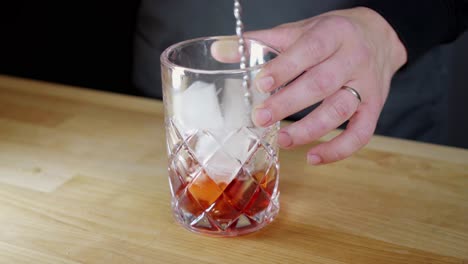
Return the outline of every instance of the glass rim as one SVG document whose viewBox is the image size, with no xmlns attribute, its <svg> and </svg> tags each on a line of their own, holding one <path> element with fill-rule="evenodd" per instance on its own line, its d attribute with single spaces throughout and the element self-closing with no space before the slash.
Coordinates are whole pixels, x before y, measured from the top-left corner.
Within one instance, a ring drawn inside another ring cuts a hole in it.
<svg viewBox="0 0 468 264">
<path fill-rule="evenodd" d="M 259 69 L 268 62 L 249 67 L 242 69 L 216 70 L 206 70 L 187 67 L 176 64 L 170 61 L 168 55 L 178 47 L 186 45 L 204 40 L 218 40 L 237 39 L 238 36 L 232 35 L 230 36 L 218 36 L 202 37 L 190 39 L 180 42 L 173 44 L 164 50 L 160 57 L 160 62 L 166 67 L 177 70 L 193 72 L 193 73 L 210 74 L 235 74 L 244 73 L 255 70 Z M 268 45 L 262 41 L 252 38 L 246 38 L 244 39 L 261 45 L 269 49 L 270 49 L 278 55 L 281 53 L 278 50 Z"/>
</svg>

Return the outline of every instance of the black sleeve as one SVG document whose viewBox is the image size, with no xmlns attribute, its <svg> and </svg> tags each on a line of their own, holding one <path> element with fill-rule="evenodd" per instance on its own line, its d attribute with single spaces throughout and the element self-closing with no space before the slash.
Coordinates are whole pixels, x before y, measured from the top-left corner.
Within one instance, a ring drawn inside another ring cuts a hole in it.
<svg viewBox="0 0 468 264">
<path fill-rule="evenodd" d="M 371 0 L 362 6 L 373 9 L 383 16 L 396 31 L 407 50 L 408 54 L 408 63 L 415 61 L 426 52 L 435 46 L 453 41 L 467 29 L 468 21 L 468 0 L 427 0 L 423 1 L 403 0 L 394 0 L 390 1 L 382 0 Z"/>
</svg>

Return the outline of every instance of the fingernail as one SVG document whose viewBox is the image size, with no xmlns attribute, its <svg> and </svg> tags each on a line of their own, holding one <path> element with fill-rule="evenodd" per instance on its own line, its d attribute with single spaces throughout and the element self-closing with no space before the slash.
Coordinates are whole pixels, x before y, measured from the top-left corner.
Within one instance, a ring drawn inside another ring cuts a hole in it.
<svg viewBox="0 0 468 264">
<path fill-rule="evenodd" d="M 285 131 L 280 131 L 278 135 L 278 143 L 282 148 L 286 148 L 292 145 L 293 143 L 291 136 Z"/>
<path fill-rule="evenodd" d="M 211 52 L 214 58 L 223 62 L 238 62 L 240 58 L 239 59 L 238 43 L 237 41 L 229 40 L 220 40 L 213 42 L 211 46 Z"/>
<path fill-rule="evenodd" d="M 260 108 L 255 108 L 253 112 L 253 122 L 258 126 L 264 126 L 268 124 L 271 120 L 272 119 L 272 115 L 270 110 L 265 108 L 259 107 Z"/>
<path fill-rule="evenodd" d="M 255 82 L 257 89 L 261 92 L 269 92 L 274 84 L 274 80 L 273 77 L 269 76 L 263 76 L 259 78 L 255 81 Z"/>
<path fill-rule="evenodd" d="M 320 156 L 313 154 L 308 154 L 307 158 L 307 162 L 311 165 L 316 165 L 320 163 L 321 163 L 322 160 L 321 160 Z"/>
</svg>

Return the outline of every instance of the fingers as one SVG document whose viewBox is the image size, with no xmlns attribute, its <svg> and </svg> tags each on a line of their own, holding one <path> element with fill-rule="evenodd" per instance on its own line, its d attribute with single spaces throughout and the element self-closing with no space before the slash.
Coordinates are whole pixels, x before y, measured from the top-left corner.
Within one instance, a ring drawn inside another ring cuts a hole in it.
<svg viewBox="0 0 468 264">
<path fill-rule="evenodd" d="M 296 22 L 294 23 L 290 23 L 281 25 L 275 28 L 262 30 L 246 32 L 245 35 L 246 37 L 259 40 L 269 45 L 282 51 L 287 50 L 303 33 L 302 27 L 299 27 L 299 23 L 303 22 Z"/>
<path fill-rule="evenodd" d="M 304 109 L 309 106 L 319 102 L 332 94 L 345 84 L 350 79 L 353 72 L 358 66 L 354 62 L 349 60 L 353 57 L 345 53 L 345 51 L 339 51 L 330 58 L 309 70 L 289 85 L 268 98 L 259 106 L 255 108 L 252 118 L 254 122 L 257 126 L 267 126 L 273 123 Z M 263 111 L 269 111 L 269 116 L 268 120 L 261 117 L 266 117 L 258 114 Z"/>
<path fill-rule="evenodd" d="M 272 47 L 282 51 L 285 50 L 301 36 L 305 28 L 302 25 L 307 23 L 307 27 L 311 27 L 314 23 L 305 20 L 297 22 L 284 24 L 270 29 L 251 31 L 244 33 L 244 37 L 252 39 L 259 40 Z M 240 60 L 240 55 L 238 49 L 238 41 L 235 39 L 227 39 L 225 40 L 218 40 L 211 45 L 211 52 L 214 58 L 221 62 L 228 63 L 238 63 Z"/>
<path fill-rule="evenodd" d="M 211 53 L 214 58 L 220 62 L 227 63 L 236 63 L 240 62 L 240 58 L 241 54 L 239 52 L 239 44 L 237 40 L 235 39 L 222 39 L 224 40 L 220 40 L 213 42 L 210 48 Z"/>
<path fill-rule="evenodd" d="M 278 144 L 284 148 L 288 148 L 309 143 L 318 139 L 326 134 L 330 131 L 338 127 L 351 117 L 356 111 L 359 105 L 359 100 L 354 95 L 347 91 L 342 89 L 340 89 L 332 95 L 326 98 L 323 103 L 301 120 L 281 129 L 279 133 Z"/>
<path fill-rule="evenodd" d="M 373 135 L 380 111 L 381 110 L 379 106 L 375 104 L 362 104 L 357 112 L 352 117 L 346 129 L 339 135 L 330 141 L 321 144 L 309 150 L 307 157 L 308 163 L 312 165 L 324 164 L 344 159 L 348 157 L 353 153 L 357 151 L 368 143 Z"/>
<path fill-rule="evenodd" d="M 284 52 L 270 62 L 265 65 L 255 79 L 255 84 L 260 91 L 269 92 L 293 79 L 306 70 L 320 63 L 332 55 L 339 47 L 341 43 L 340 35 L 334 34 L 330 34 L 330 26 L 325 23 L 320 23 L 324 25 L 318 24 L 307 31 L 294 43 Z"/>
<path fill-rule="evenodd" d="M 253 32 L 258 38 L 285 51 L 263 66 L 253 83 L 260 91 L 269 93 L 289 82 L 287 86 L 272 95 L 254 110 L 252 118 L 257 126 L 267 126 L 322 100 L 322 104 L 303 119 L 280 130 L 277 140 L 280 146 L 288 148 L 309 143 L 318 139 L 348 120 L 348 126 L 341 134 L 330 141 L 316 146 L 309 150 L 307 158 L 310 164 L 322 164 L 344 159 L 367 144 L 373 134 L 386 94 L 381 92 L 389 89 L 380 83 L 384 81 L 379 74 L 384 71 L 376 62 L 375 49 L 371 42 L 364 40 L 358 24 L 342 16 L 328 15 L 309 21 L 314 23 L 286 25 L 273 30 Z M 347 90 L 339 89 L 344 85 L 349 85 L 359 91 L 364 100 L 361 104 L 354 94 Z"/>
<path fill-rule="evenodd" d="M 282 51 L 285 50 L 300 37 L 303 32 L 303 28 L 299 27 L 306 22 L 304 21 L 300 21 L 281 25 L 271 29 L 246 32 L 244 35 L 247 38 L 259 40 L 272 47 Z M 226 40 L 221 40 L 214 42 L 211 46 L 211 52 L 214 58 L 221 62 L 228 63 L 236 63 L 240 61 L 240 55 L 238 49 L 238 41 L 235 39 L 230 39 Z M 309 23 L 308 26 L 309 27 L 314 23 Z"/>
</svg>

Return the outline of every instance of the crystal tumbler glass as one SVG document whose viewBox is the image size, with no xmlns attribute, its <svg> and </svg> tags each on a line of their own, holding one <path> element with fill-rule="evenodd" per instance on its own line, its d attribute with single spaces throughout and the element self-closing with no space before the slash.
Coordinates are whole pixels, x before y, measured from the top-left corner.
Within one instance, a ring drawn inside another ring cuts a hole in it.
<svg viewBox="0 0 468 264">
<path fill-rule="evenodd" d="M 258 127 L 253 124 L 251 114 L 253 107 L 259 104 L 272 94 L 260 92 L 251 85 L 252 81 L 242 82 L 246 80 L 253 80 L 264 64 L 276 57 L 278 52 L 257 40 L 245 39 L 246 46 L 247 68 L 239 69 L 238 39 L 234 37 L 207 37 L 177 43 L 165 50 L 161 56 L 162 79 L 165 114 L 169 180 L 172 197 L 172 208 L 177 221 L 191 231 L 216 236 L 234 236 L 248 233 L 258 230 L 272 221 L 279 211 L 278 191 L 279 172 L 278 149 L 276 140 L 279 122 L 267 127 Z"/>
</svg>

